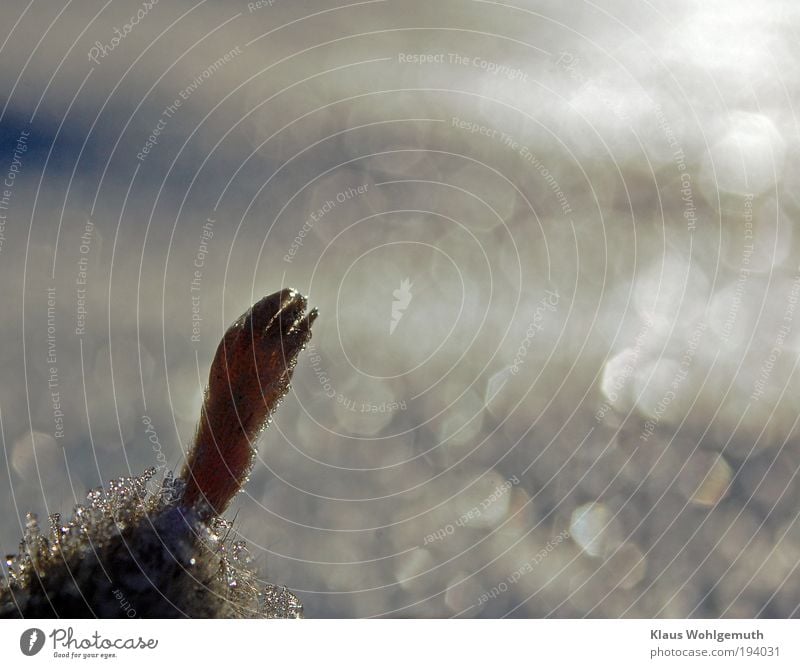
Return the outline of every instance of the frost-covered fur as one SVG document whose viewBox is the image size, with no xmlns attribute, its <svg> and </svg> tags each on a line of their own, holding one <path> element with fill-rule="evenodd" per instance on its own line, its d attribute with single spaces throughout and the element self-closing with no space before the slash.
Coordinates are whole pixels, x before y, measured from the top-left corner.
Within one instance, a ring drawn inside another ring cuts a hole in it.
<svg viewBox="0 0 800 668">
<path fill-rule="evenodd" d="M 9 559 L 10 580 L 0 586 L 0 617 L 101 617 L 182 617 L 205 618 L 228 617 L 301 617 L 303 608 L 298 599 L 285 588 L 262 583 L 247 566 L 248 557 L 242 543 L 229 541 L 230 523 L 216 517 L 206 522 L 202 513 L 179 504 L 184 482 L 167 477 L 158 492 L 147 494 L 146 485 L 153 475 L 152 469 L 139 477 L 112 481 L 106 490 L 94 490 L 88 494 L 88 504 L 77 506 L 73 518 L 64 525 L 56 514 L 50 518 L 50 531 L 42 531 L 35 515 L 29 515 L 25 535 L 18 555 Z"/>
</svg>

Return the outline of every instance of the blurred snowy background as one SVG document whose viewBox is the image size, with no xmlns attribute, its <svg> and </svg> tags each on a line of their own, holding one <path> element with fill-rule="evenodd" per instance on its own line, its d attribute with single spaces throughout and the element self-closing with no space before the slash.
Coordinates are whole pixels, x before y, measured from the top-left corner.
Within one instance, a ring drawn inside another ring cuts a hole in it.
<svg viewBox="0 0 800 668">
<path fill-rule="evenodd" d="M 800 434 L 798 430 L 800 329 L 800 133 L 794 105 L 800 93 L 800 6 L 788 0 L 620 2 L 370 0 L 339 5 L 311 0 L 125 2 L 5 2 L 0 10 L 0 329 L 0 428 L 5 466 L 0 466 L 0 546 L 15 552 L 25 511 L 68 513 L 89 487 L 151 467 L 178 468 L 192 436 L 210 359 L 226 326 L 260 296 L 289 284 L 305 293 L 321 314 L 286 401 L 264 437 L 251 481 L 230 510 L 264 577 L 295 589 L 310 616 L 557 616 L 780 617 L 800 615 Z"/>
</svg>

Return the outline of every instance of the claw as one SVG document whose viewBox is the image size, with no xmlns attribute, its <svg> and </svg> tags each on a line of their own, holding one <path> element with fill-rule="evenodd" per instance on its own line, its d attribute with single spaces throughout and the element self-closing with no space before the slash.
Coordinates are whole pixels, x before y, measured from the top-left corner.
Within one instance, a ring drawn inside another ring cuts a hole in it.
<svg viewBox="0 0 800 668">
<path fill-rule="evenodd" d="M 291 303 L 299 301 L 303 304 L 303 308 L 305 308 L 306 301 L 304 297 L 291 288 L 287 288 L 264 297 L 254 304 L 241 318 L 242 322 L 249 319 L 250 323 L 250 328 L 254 331 L 267 329 L 275 318 L 281 314 Z"/>
<path fill-rule="evenodd" d="M 242 486 L 250 472 L 255 454 L 254 443 L 288 388 L 298 355 L 311 337 L 311 326 L 318 315 L 315 308 L 305 316 L 306 299 L 294 290 L 285 289 L 261 299 L 239 318 L 227 331 L 219 345 L 209 375 L 209 382 L 194 443 L 182 473 L 186 483 L 183 499 L 185 505 L 199 508 L 206 507 L 216 514 L 220 514 Z"/>
<path fill-rule="evenodd" d="M 311 337 L 311 328 L 318 315 L 317 309 L 312 309 L 306 316 L 296 319 L 284 336 L 284 354 L 288 356 L 296 356 L 307 344 Z"/>
</svg>

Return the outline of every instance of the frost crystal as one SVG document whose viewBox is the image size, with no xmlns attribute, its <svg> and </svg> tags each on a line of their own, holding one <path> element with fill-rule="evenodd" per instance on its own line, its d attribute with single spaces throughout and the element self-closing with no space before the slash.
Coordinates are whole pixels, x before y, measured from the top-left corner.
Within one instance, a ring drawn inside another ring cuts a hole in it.
<svg viewBox="0 0 800 668">
<path fill-rule="evenodd" d="M 153 494 L 146 491 L 155 471 L 149 468 L 140 476 L 112 480 L 105 489 L 90 490 L 85 504 L 75 506 L 72 518 L 64 525 L 59 514 L 49 516 L 49 528 L 43 531 L 36 514 L 27 514 L 25 531 L 18 554 L 6 556 L 7 579 L 0 583 L 0 617 L 233 617 L 302 618 L 302 603 L 284 587 L 261 584 L 249 566 L 251 559 L 243 542 L 230 540 L 231 524 L 217 516 L 205 522 L 198 510 L 182 507 L 179 503 L 185 482 L 168 474 Z"/>
</svg>

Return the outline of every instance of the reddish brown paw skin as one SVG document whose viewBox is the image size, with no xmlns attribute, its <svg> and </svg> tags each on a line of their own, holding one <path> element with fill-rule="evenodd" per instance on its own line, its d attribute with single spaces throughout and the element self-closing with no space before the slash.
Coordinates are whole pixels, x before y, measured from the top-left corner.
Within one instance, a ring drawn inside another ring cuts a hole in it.
<svg viewBox="0 0 800 668">
<path fill-rule="evenodd" d="M 316 316 L 316 309 L 305 316 L 306 299 L 294 290 L 286 289 L 263 298 L 251 307 L 229 328 L 219 344 L 210 371 L 208 384 L 194 443 L 181 476 L 186 482 L 182 503 L 188 506 L 221 514 L 246 481 L 254 461 L 256 440 L 287 390 L 298 355 L 311 337 L 310 328 Z"/>
</svg>

